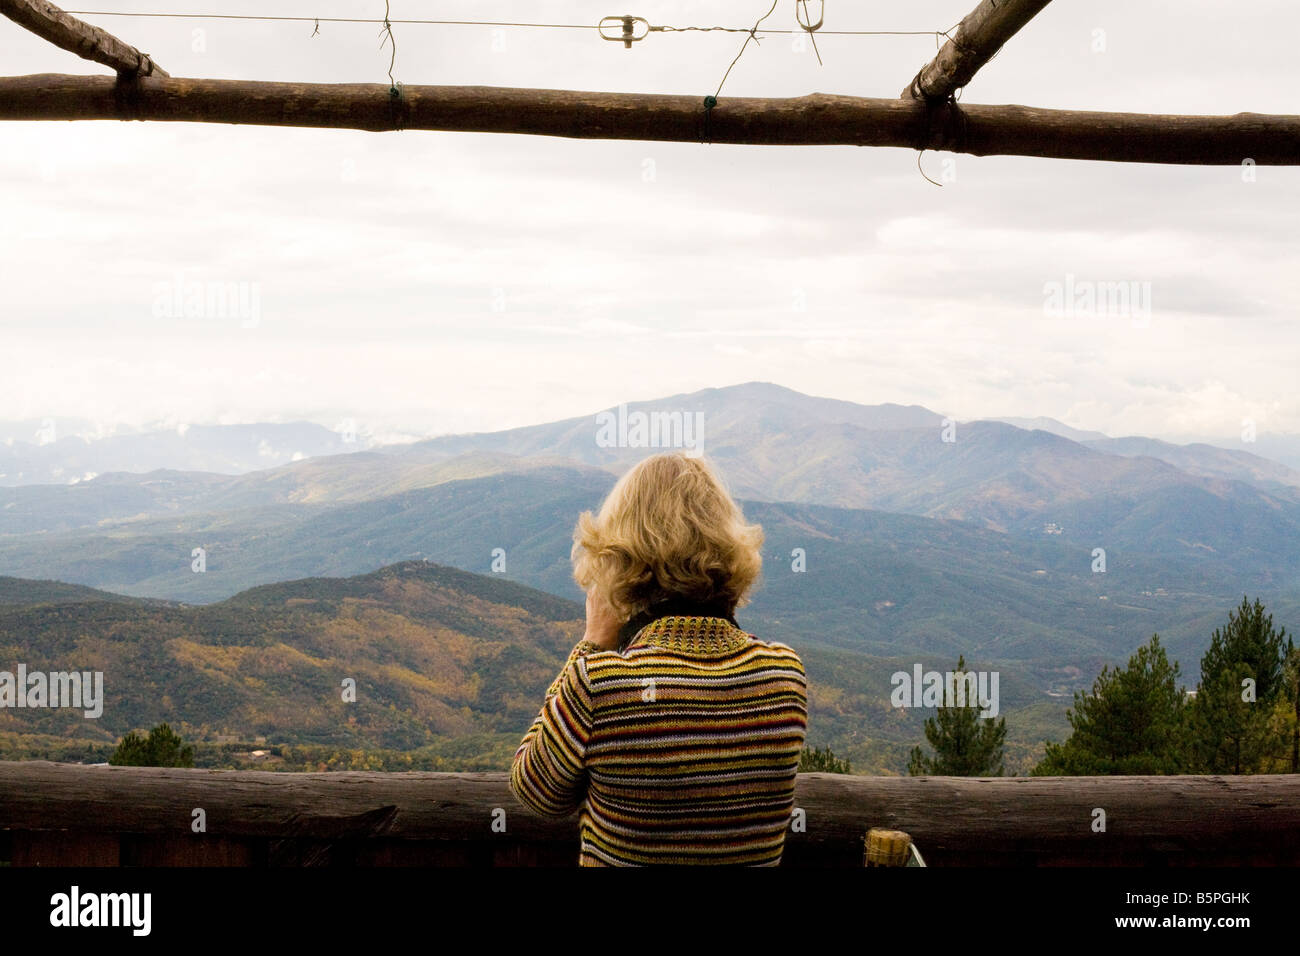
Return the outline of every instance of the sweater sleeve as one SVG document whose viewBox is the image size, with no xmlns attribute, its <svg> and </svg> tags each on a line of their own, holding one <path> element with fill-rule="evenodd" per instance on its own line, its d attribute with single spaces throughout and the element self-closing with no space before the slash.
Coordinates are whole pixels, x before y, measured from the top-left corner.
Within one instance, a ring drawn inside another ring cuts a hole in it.
<svg viewBox="0 0 1300 956">
<path fill-rule="evenodd" d="M 584 794 L 586 783 L 585 757 L 592 730 L 592 699 L 583 657 L 600 648 L 583 639 L 574 647 L 564 667 L 548 689 L 545 702 L 514 756 L 511 774 L 511 789 L 519 801 L 535 812 L 550 816 L 565 816 L 576 810 Z"/>
</svg>

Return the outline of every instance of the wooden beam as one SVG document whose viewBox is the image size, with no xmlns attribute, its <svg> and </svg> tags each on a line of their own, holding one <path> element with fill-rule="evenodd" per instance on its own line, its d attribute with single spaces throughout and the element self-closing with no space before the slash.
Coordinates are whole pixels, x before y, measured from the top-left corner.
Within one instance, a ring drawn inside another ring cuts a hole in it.
<svg viewBox="0 0 1300 956">
<path fill-rule="evenodd" d="M 24 861 L 75 859 L 84 851 L 102 859 L 184 859 L 277 859 L 301 866 L 348 851 L 354 861 L 531 859 L 531 848 L 546 847 L 554 860 L 577 861 L 577 818 L 543 818 L 527 812 L 510 794 L 507 773 L 288 773 L 84 766 L 33 761 L 0 763 L 0 832 L 24 847 Z M 1220 865 L 1293 864 L 1300 856 L 1300 775 L 1023 778 L 879 777 L 800 773 L 796 786 L 796 806 L 803 810 L 804 826 L 787 834 L 788 864 L 862 866 L 864 834 L 873 826 L 906 831 L 930 865 Z M 203 808 L 206 819 L 208 845 L 191 831 L 195 808 Z M 509 817 L 504 834 L 492 825 L 500 807 Z M 1105 831 L 1094 829 L 1096 807 L 1105 810 Z M 57 831 L 57 841 L 38 839 Z"/>
<path fill-rule="evenodd" d="M 977 72 L 1000 50 L 1002 46 L 1047 5 L 1051 0 L 982 0 L 978 7 L 965 17 L 934 59 L 923 68 L 903 92 L 901 97 L 940 101 L 946 100 L 959 89 L 967 85 Z"/>
<path fill-rule="evenodd" d="M 37 75 L 0 79 L 0 120 L 150 120 L 389 131 L 403 129 L 504 133 L 594 139 L 723 143 L 758 145 L 848 145 L 940 150 L 980 155 L 1011 155 L 1067 159 L 1193 165 L 1237 165 L 1248 159 L 1259 165 L 1300 165 L 1300 115 L 1183 116 L 1036 109 L 1022 106 L 928 105 L 913 99 L 872 99 L 820 94 L 784 99 L 726 98 L 707 111 L 701 97 L 482 87 L 405 86 L 395 97 L 387 84 L 318 84 L 147 77 L 124 87 L 108 77 Z"/>
<path fill-rule="evenodd" d="M 0 0 L 0 13 L 44 39 L 84 58 L 111 67 L 122 77 L 154 76 L 169 77 L 149 56 L 101 29 L 76 18 L 44 0 Z"/>
</svg>

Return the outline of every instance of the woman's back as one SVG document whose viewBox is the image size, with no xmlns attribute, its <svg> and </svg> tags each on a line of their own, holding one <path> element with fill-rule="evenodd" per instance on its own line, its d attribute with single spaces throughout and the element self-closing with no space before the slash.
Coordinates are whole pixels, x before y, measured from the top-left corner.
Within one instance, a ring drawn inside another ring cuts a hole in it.
<svg viewBox="0 0 1300 956">
<path fill-rule="evenodd" d="M 698 863 L 776 865 L 780 860 L 794 802 L 794 782 L 807 724 L 806 681 L 801 660 L 789 646 L 756 640 L 723 617 L 663 616 L 642 627 L 620 652 L 578 646 L 515 757 L 511 783 L 520 800 L 543 813 L 570 811 L 584 781 L 586 801 L 581 818 L 581 864 L 587 865 L 693 864 Z"/>
</svg>

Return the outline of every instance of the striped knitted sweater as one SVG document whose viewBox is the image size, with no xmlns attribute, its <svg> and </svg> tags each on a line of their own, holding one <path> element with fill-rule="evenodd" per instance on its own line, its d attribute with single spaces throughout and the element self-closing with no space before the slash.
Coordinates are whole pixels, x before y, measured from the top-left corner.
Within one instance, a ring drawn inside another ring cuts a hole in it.
<svg viewBox="0 0 1300 956">
<path fill-rule="evenodd" d="M 778 865 L 794 803 L 795 776 L 807 726 L 806 678 L 800 657 L 786 645 L 760 641 L 723 617 L 665 616 L 646 624 L 620 651 L 604 650 L 581 640 L 548 691 L 546 701 L 514 757 L 510 784 L 519 801 L 538 813 L 561 816 L 580 808 L 580 866 L 719 863 Z"/>
</svg>

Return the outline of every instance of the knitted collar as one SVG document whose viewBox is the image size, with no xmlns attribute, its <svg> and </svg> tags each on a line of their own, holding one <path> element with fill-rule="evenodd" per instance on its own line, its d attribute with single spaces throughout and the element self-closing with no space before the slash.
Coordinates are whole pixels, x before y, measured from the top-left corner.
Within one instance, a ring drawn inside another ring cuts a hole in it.
<svg viewBox="0 0 1300 956">
<path fill-rule="evenodd" d="M 731 608 L 721 603 L 703 603 L 681 598 L 672 598 L 652 605 L 625 623 L 619 633 L 619 650 L 647 644 L 689 653 L 729 653 L 745 640 L 744 633 L 739 627 Z"/>
</svg>

